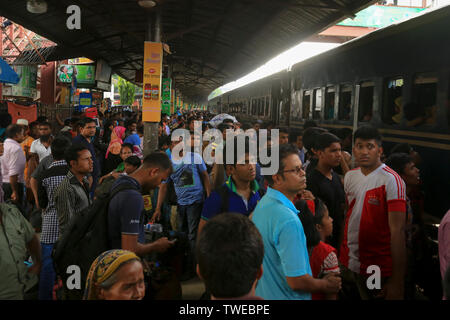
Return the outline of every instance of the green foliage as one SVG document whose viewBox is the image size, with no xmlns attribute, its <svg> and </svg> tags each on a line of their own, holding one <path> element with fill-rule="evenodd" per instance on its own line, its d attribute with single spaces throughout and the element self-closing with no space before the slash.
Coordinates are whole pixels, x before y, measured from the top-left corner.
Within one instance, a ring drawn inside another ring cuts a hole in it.
<svg viewBox="0 0 450 320">
<path fill-rule="evenodd" d="M 133 84 L 120 77 L 119 76 L 118 84 L 120 99 L 120 104 L 123 105 L 132 105 L 135 99 L 136 86 Z"/>
</svg>

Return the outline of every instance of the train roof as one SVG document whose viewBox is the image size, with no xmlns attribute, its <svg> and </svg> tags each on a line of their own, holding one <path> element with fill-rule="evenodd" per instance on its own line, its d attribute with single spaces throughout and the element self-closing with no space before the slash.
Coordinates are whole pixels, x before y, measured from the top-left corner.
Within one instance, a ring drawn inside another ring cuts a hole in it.
<svg viewBox="0 0 450 320">
<path fill-rule="evenodd" d="M 325 52 L 321 53 L 292 65 L 291 70 L 295 70 L 295 69 L 319 59 L 327 57 L 350 50 L 357 47 L 365 45 L 374 41 L 377 41 L 397 33 L 404 32 L 408 30 L 413 29 L 421 25 L 426 25 L 434 21 L 448 18 L 450 29 L 450 5 L 424 11 L 423 11 L 414 16 L 395 22 L 388 26 L 380 28 L 360 37 L 351 40 Z M 230 91 L 223 94 L 231 94 L 239 90 L 263 83 L 268 80 L 280 78 L 283 74 L 289 71 L 285 69 Z M 220 96 L 213 98 L 212 100 L 220 98 Z"/>
</svg>

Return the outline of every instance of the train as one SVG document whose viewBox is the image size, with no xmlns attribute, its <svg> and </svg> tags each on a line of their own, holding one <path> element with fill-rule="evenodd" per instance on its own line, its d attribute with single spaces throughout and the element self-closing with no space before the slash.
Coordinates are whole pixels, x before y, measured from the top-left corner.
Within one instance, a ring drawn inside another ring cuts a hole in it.
<svg viewBox="0 0 450 320">
<path fill-rule="evenodd" d="M 273 123 L 275 126 L 301 130 L 307 120 L 314 120 L 319 126 L 329 129 L 349 128 L 354 131 L 363 124 L 369 124 L 378 128 L 383 137 L 383 145 L 386 155 L 396 143 L 409 143 L 421 156 L 423 161 L 420 166 L 423 189 L 425 193 L 425 211 L 439 220 L 450 208 L 450 23 L 450 5 L 426 12 L 403 22 L 396 23 L 345 43 L 335 48 L 296 64 L 290 68 L 231 91 L 209 100 L 209 111 L 234 115 L 242 122 L 260 120 Z"/>
</svg>

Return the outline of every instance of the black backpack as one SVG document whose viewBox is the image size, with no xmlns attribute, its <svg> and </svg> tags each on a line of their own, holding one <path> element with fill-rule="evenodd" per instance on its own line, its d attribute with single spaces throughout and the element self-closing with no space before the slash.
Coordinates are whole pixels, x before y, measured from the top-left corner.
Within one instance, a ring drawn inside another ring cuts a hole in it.
<svg viewBox="0 0 450 320">
<path fill-rule="evenodd" d="M 62 278 L 64 287 L 66 287 L 66 279 L 71 275 L 66 273 L 67 268 L 72 265 L 79 266 L 81 273 L 81 290 L 71 290 L 71 294 L 77 295 L 81 298 L 85 285 L 87 276 L 91 265 L 96 258 L 102 253 L 111 249 L 108 232 L 108 209 L 110 200 L 120 191 L 132 189 L 139 191 L 137 187 L 131 184 L 121 184 L 112 190 L 110 189 L 106 190 L 96 195 L 96 198 L 92 204 L 77 215 L 72 218 L 67 227 L 65 232 L 55 244 L 52 254 L 53 261 L 56 273 Z"/>
<path fill-rule="evenodd" d="M 227 186 L 225 185 L 221 185 L 220 187 L 215 190 L 219 195 L 221 204 L 220 207 L 220 213 L 228 212 L 229 204 L 229 190 Z M 261 199 L 264 196 L 265 192 L 261 187 L 258 191 Z"/>
</svg>

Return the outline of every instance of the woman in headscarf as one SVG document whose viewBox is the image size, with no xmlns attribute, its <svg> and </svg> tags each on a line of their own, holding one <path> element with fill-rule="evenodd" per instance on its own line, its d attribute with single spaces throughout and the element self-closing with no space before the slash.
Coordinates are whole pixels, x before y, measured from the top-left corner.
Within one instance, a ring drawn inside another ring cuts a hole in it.
<svg viewBox="0 0 450 320">
<path fill-rule="evenodd" d="M 106 153 L 105 160 L 103 168 L 103 175 L 107 174 L 117 168 L 117 167 L 122 161 L 120 155 L 121 147 L 123 143 L 123 139 L 125 135 L 126 128 L 122 126 L 117 126 L 112 130 L 110 142 Z"/>
<path fill-rule="evenodd" d="M 83 298 L 85 300 L 141 300 L 145 294 L 145 288 L 143 268 L 140 258 L 130 251 L 118 249 L 114 249 L 105 252 L 98 256 L 91 266 L 87 277 L 86 286 Z"/>
</svg>

